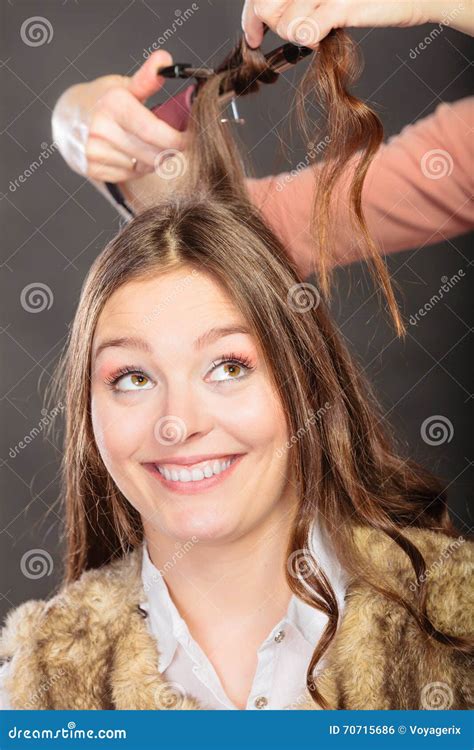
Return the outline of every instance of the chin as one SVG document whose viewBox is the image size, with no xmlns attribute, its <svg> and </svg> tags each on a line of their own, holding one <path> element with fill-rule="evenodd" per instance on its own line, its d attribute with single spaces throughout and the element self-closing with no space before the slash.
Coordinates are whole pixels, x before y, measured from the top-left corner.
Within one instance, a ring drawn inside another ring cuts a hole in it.
<svg viewBox="0 0 474 750">
<path fill-rule="evenodd" d="M 236 519 L 229 518 L 226 514 L 211 508 L 206 509 L 202 508 L 190 510 L 189 507 L 171 518 L 164 519 L 161 530 L 174 539 L 184 542 L 189 540 L 194 537 L 200 541 L 219 541 L 231 539 L 238 533 Z"/>
</svg>

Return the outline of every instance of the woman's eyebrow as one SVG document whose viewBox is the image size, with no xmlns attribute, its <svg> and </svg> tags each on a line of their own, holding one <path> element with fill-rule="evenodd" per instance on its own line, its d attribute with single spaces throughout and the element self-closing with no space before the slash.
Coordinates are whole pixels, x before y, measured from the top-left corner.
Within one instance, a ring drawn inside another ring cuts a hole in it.
<svg viewBox="0 0 474 750">
<path fill-rule="evenodd" d="M 193 344 L 194 348 L 201 349 L 206 345 L 208 345 L 216 340 L 225 336 L 236 334 L 243 334 L 250 335 L 250 330 L 245 325 L 238 324 L 219 327 L 213 327 L 196 339 Z"/>
<path fill-rule="evenodd" d="M 105 340 L 97 345 L 94 354 L 95 360 L 104 349 L 115 347 L 130 348 L 134 348 L 148 353 L 152 353 L 152 348 L 148 342 L 143 339 L 133 336 L 125 336 Z M 196 339 L 193 344 L 194 348 L 200 349 L 209 344 L 222 337 L 234 334 L 250 334 L 250 330 L 245 325 L 228 325 L 230 326 L 214 327 L 210 329 Z"/>
<path fill-rule="evenodd" d="M 93 356 L 96 359 L 103 350 L 110 347 L 134 348 L 151 354 L 152 349 L 150 345 L 144 340 L 137 337 L 127 336 L 104 340 L 96 348 Z"/>
</svg>

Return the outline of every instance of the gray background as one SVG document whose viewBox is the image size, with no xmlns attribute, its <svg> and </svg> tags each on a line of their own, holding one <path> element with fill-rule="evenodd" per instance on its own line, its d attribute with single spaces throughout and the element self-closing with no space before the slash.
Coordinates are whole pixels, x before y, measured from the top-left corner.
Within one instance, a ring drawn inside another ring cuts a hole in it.
<svg viewBox="0 0 474 750">
<path fill-rule="evenodd" d="M 24 599 L 44 597 L 61 579 L 61 510 L 58 501 L 57 469 L 60 457 L 61 418 L 57 416 L 58 440 L 49 441 L 41 434 L 11 458 L 12 449 L 41 422 L 44 391 L 76 307 L 82 281 L 91 263 L 119 227 L 119 215 L 86 181 L 71 171 L 56 151 L 14 191 L 11 186 L 51 141 L 51 112 L 59 95 L 70 85 L 108 73 L 132 74 L 144 61 L 143 53 L 190 5 L 152 1 L 12 2 L 2 2 L 1 204 L 3 231 L 2 254 L 2 409 L 1 452 L 2 469 L 0 606 L 3 614 Z M 472 489 L 469 370 L 470 280 L 471 235 L 401 253 L 389 258 L 389 268 L 401 291 L 401 302 L 407 320 L 440 288 L 441 278 L 463 269 L 466 275 L 416 328 L 409 326 L 407 340 L 401 344 L 382 313 L 364 272 L 357 264 L 339 270 L 333 310 L 343 335 L 375 386 L 405 455 L 414 457 L 446 480 L 453 515 L 463 533 L 472 522 L 468 507 Z M 414 61 L 408 54 L 433 28 L 428 26 L 405 29 L 351 31 L 362 47 L 366 66 L 356 91 L 375 106 L 384 121 L 387 136 L 433 111 L 440 101 L 453 101 L 469 94 L 469 63 L 473 40 L 448 28 Z M 302 63 L 275 85 L 242 102 L 241 110 L 248 122 L 242 135 L 258 176 L 293 168 L 306 153 L 288 117 L 297 81 L 306 63 Z M 175 61 L 219 63 L 237 39 L 240 27 L 241 1 L 198 2 L 198 9 L 165 44 Z M 421 422 L 435 414 L 449 419 L 455 429 L 451 441 L 433 447 L 420 438 Z M 34 15 L 47 18 L 54 32 L 49 42 L 35 47 L 23 43 L 20 32 L 23 22 Z M 20 297 L 27 284 L 45 283 L 52 291 L 52 306 L 38 314 L 25 311 Z M 34 579 L 21 572 L 21 558 L 35 548 L 47 551 L 51 561 L 46 575 Z M 263 49 L 271 49 L 280 41 L 269 33 Z M 166 90 L 173 94 L 182 83 L 168 82 Z M 282 139 L 287 144 L 286 159 L 279 147 Z"/>
</svg>

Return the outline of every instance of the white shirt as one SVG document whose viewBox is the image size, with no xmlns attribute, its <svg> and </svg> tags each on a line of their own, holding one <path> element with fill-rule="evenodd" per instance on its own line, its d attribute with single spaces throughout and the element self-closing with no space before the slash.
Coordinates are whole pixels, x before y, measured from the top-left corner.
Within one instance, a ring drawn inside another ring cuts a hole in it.
<svg viewBox="0 0 474 750">
<path fill-rule="evenodd" d="M 144 597 L 140 605 L 149 615 L 146 620 L 150 632 L 157 640 L 160 653 L 158 668 L 165 680 L 172 683 L 171 689 L 176 691 L 179 699 L 180 690 L 196 698 L 205 709 L 238 710 L 228 697 L 212 664 L 202 649 L 192 637 L 186 624 L 171 598 L 168 587 L 161 573 L 152 563 L 144 543 L 142 570 Z M 311 607 L 293 594 L 286 615 L 271 630 L 258 649 L 256 670 L 245 709 L 271 709 L 298 708 L 306 691 L 306 672 L 311 657 L 327 622 L 327 615 Z M 324 542 L 319 527 L 314 524 L 310 545 L 315 558 L 328 577 L 337 599 L 340 617 L 343 611 L 346 582 L 346 575 L 330 548 L 327 538 Z M 0 710 L 6 710 L 11 708 L 4 684 L 9 667 L 8 662 L 0 668 Z M 316 674 L 324 667 L 324 657 L 318 664 Z"/>
</svg>

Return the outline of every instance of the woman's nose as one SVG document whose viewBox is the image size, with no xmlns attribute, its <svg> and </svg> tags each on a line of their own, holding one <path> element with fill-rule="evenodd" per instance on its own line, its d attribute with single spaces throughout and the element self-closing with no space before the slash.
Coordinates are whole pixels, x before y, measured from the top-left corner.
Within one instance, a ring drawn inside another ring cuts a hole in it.
<svg viewBox="0 0 474 750">
<path fill-rule="evenodd" d="M 158 417 L 154 426 L 154 434 L 157 441 L 163 445 L 172 445 L 184 442 L 192 437 L 206 434 L 212 429 L 213 419 L 208 404 L 189 383 L 179 386 L 175 384 L 168 389 L 167 396 L 163 401 L 160 408 Z"/>
</svg>

